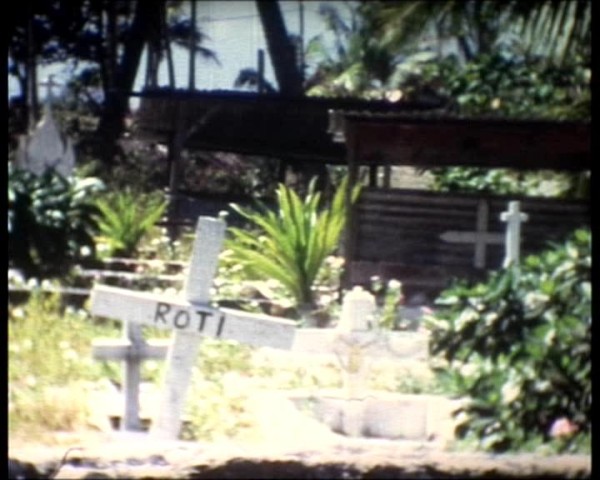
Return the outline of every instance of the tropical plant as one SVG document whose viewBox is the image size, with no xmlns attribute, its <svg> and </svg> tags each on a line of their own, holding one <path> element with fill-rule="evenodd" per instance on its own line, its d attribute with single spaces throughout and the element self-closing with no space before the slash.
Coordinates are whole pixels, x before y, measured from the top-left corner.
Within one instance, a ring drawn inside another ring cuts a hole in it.
<svg viewBox="0 0 600 480">
<path fill-rule="evenodd" d="M 41 278 L 64 274 L 76 262 L 86 258 L 92 258 L 95 253 L 94 235 L 96 231 L 95 217 L 97 210 L 93 202 L 94 197 L 104 187 L 97 178 L 64 177 L 52 169 L 39 176 L 9 164 L 8 183 L 8 196 L 9 200 L 8 221 L 9 266 L 21 270 L 26 277 L 36 276 Z"/>
<path fill-rule="evenodd" d="M 487 282 L 471 286 L 462 282 L 443 292 L 438 302 L 441 310 L 425 320 L 431 332 L 430 351 L 433 356 L 441 356 L 448 364 L 437 369 L 440 376 L 460 394 L 471 398 L 471 402 L 458 411 L 462 419 L 457 431 L 459 437 L 476 439 L 482 447 L 496 451 L 515 450 L 538 439 L 548 441 L 555 437 L 562 437 L 560 448 L 566 450 L 574 448 L 580 439 L 575 433 L 585 435 L 591 432 L 591 235 L 589 230 L 578 230 L 562 245 L 557 245 L 537 256 L 528 256 L 521 266 L 519 275 L 512 269 L 491 274 Z M 559 432 L 555 423 L 568 423 L 569 428 Z"/>
<path fill-rule="evenodd" d="M 320 4 L 319 13 L 328 29 L 326 33 L 316 36 L 309 41 L 306 50 L 307 63 L 312 71 L 307 81 L 307 94 L 319 96 L 380 96 L 382 87 L 387 84 L 394 67 L 394 51 L 382 45 L 372 22 L 371 10 L 368 4 L 356 5 L 349 2 L 343 2 L 338 5 Z"/>
<path fill-rule="evenodd" d="M 528 57 L 536 55 L 546 58 L 554 63 L 564 62 L 579 54 L 589 55 L 591 51 L 591 0 L 563 1 L 538 0 L 527 2 L 512 0 L 499 3 L 474 0 L 458 2 L 452 0 L 433 2 L 416 0 L 409 1 L 373 2 L 375 24 L 383 34 L 383 43 L 396 50 L 412 46 L 426 37 L 435 40 L 431 46 L 441 52 L 444 43 L 454 40 L 464 60 L 469 61 L 481 54 L 490 54 L 502 44 L 513 44 Z"/>
<path fill-rule="evenodd" d="M 312 309 L 315 305 L 315 299 L 312 287 L 325 260 L 336 248 L 345 225 L 347 210 L 350 206 L 346 203 L 347 177 L 339 185 L 328 208 L 323 207 L 320 192 L 315 191 L 317 177 L 310 181 L 306 197 L 302 201 L 297 193 L 281 183 L 277 190 L 277 212 L 259 203 L 257 209 L 244 208 L 233 203 L 232 208 L 251 224 L 255 230 L 248 230 L 236 227 L 230 227 L 226 246 L 232 253 L 233 258 L 250 278 L 276 280 L 285 288 L 300 310 Z M 352 188 L 350 199 L 354 202 L 360 191 L 359 185 Z"/>
<path fill-rule="evenodd" d="M 150 194 L 135 192 L 129 188 L 119 192 L 111 193 L 99 199 L 96 204 L 100 213 L 97 218 L 100 235 L 98 241 L 107 247 L 106 253 L 110 256 L 133 256 L 138 246 L 144 237 L 162 216 L 168 204 L 161 194 Z"/>
<path fill-rule="evenodd" d="M 187 8 L 190 3 L 179 0 L 136 2 L 106 2 L 95 0 L 84 0 L 76 9 L 65 1 L 53 0 L 46 2 L 18 4 L 10 11 L 8 34 L 9 74 L 19 82 L 22 105 L 37 111 L 37 89 L 30 87 L 36 85 L 36 64 L 59 63 L 73 68 L 78 82 L 78 101 L 90 105 L 98 116 L 94 130 L 87 140 L 96 157 L 111 163 L 119 149 L 119 139 L 126 130 L 126 117 L 130 111 L 128 97 L 122 93 L 133 90 L 145 49 L 148 56 L 146 82 L 148 86 L 156 86 L 157 71 L 166 55 L 171 86 L 175 84 L 172 43 L 187 49 L 193 48 L 196 56 L 218 62 L 215 53 L 205 47 L 206 35 L 199 31 Z"/>
</svg>

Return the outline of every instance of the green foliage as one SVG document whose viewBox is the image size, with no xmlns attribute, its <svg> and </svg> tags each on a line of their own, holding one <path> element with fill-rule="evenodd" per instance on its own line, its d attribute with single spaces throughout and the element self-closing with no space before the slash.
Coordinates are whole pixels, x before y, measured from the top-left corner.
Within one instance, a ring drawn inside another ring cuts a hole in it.
<svg viewBox="0 0 600 480">
<path fill-rule="evenodd" d="M 320 193 L 315 191 L 316 177 L 310 183 L 306 196 L 303 201 L 294 191 L 282 184 L 277 189 L 278 208 L 276 212 L 259 203 L 257 210 L 245 208 L 238 205 L 231 205 L 236 211 L 252 224 L 257 231 L 250 231 L 235 227 L 229 227 L 230 237 L 227 241 L 227 247 L 249 278 L 260 279 L 272 279 L 278 281 L 296 301 L 297 306 L 314 306 L 314 294 L 312 288 L 324 261 L 336 248 L 345 224 L 347 207 L 345 198 L 347 179 L 342 180 L 328 209 L 322 207 Z M 351 197 L 353 202 L 357 197 L 359 192 L 358 186 L 353 189 Z"/>
<path fill-rule="evenodd" d="M 37 429 L 64 430 L 78 426 L 85 420 L 87 404 L 82 392 L 77 392 L 83 382 L 96 381 L 104 377 L 116 377 L 115 371 L 107 370 L 107 365 L 93 360 L 91 352 L 92 339 L 99 337 L 117 337 L 119 330 L 110 324 L 95 324 L 85 310 L 75 310 L 69 307 L 63 310 L 60 296 L 56 294 L 46 294 L 37 289 L 32 292 L 27 304 L 16 306 L 9 305 L 8 316 L 8 368 L 10 429 Z M 75 386 L 70 393 L 59 389 L 66 385 Z"/>
<path fill-rule="evenodd" d="M 95 217 L 97 210 L 93 202 L 94 196 L 102 187 L 102 183 L 94 178 L 66 178 L 52 170 L 48 170 L 42 175 L 38 176 L 9 164 L 8 195 L 9 201 L 8 222 L 10 267 L 23 270 L 26 276 L 48 277 L 65 273 L 74 263 L 84 258 L 93 257 L 95 250 L 94 235 L 96 231 Z"/>
<path fill-rule="evenodd" d="M 385 288 L 379 276 L 375 276 L 371 278 L 371 290 L 378 299 L 378 303 L 381 303 L 377 316 L 378 318 L 378 326 L 384 329 L 391 330 L 402 329 L 402 323 L 399 314 L 400 308 L 403 301 L 402 286 L 401 282 L 395 279 L 389 280 Z"/>
<path fill-rule="evenodd" d="M 98 224 L 101 235 L 100 241 L 106 244 L 108 256 L 133 256 L 143 238 L 162 216 L 167 206 L 166 200 L 159 194 L 149 194 L 137 192 L 130 189 L 126 189 L 122 191 L 112 193 L 97 201 L 97 206 L 101 214 L 98 218 Z"/>
<path fill-rule="evenodd" d="M 410 70 L 404 66 L 403 75 L 394 77 L 398 87 L 408 96 L 423 85 L 435 85 L 438 92 L 448 98 L 452 98 L 459 113 L 467 115 L 479 116 L 483 115 L 516 118 L 533 118 L 563 120 L 589 120 L 591 116 L 591 98 L 590 91 L 591 71 L 588 64 L 581 58 L 574 58 L 571 62 L 559 67 L 539 61 L 530 61 L 505 49 L 489 55 L 480 55 L 462 67 L 452 56 L 440 61 L 429 55 L 423 62 L 415 62 Z M 491 169 L 460 167 L 444 167 L 430 169 L 434 177 L 434 189 L 441 191 L 483 192 L 499 194 L 523 194 L 543 196 L 574 197 L 585 197 L 585 183 L 590 183 L 586 175 L 554 172 L 518 172 L 507 169 Z"/>
<path fill-rule="evenodd" d="M 490 274 L 488 282 L 471 286 L 461 283 L 444 292 L 439 300 L 442 311 L 427 322 L 431 330 L 430 351 L 432 355 L 442 355 L 449 365 L 440 369 L 440 374 L 461 394 L 471 397 L 471 403 L 462 409 L 463 421 L 458 430 L 459 437 L 477 437 L 482 447 L 496 451 L 517 449 L 537 438 L 548 440 L 554 437 L 560 438 L 563 451 L 573 449 L 579 440 L 573 433 L 589 434 L 591 425 L 591 233 L 580 229 L 574 233 L 564 245 L 559 245 L 537 256 L 527 257 L 520 269 L 520 274 L 510 270 Z M 559 421 L 568 424 L 571 431 L 561 434 L 552 431 L 554 424 Z"/>
</svg>

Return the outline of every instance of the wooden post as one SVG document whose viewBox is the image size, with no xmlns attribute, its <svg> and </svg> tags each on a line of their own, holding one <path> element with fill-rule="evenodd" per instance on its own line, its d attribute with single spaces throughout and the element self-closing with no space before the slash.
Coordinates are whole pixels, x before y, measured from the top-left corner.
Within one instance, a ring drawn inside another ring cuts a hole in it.
<svg viewBox="0 0 600 480">
<path fill-rule="evenodd" d="M 189 90 L 195 90 L 195 73 L 196 47 L 195 43 L 196 37 L 196 24 L 197 20 L 196 9 L 196 0 L 191 0 L 191 26 L 189 42 L 190 55 L 189 60 Z"/>
<path fill-rule="evenodd" d="M 258 86 L 258 93 L 261 94 L 265 93 L 264 69 L 264 49 L 258 49 L 257 57 L 258 69 L 258 78 L 257 82 Z"/>
<path fill-rule="evenodd" d="M 179 218 L 179 200 L 178 196 L 179 180 L 179 173 L 182 153 L 184 145 L 185 135 L 184 129 L 185 129 L 182 107 L 178 102 L 177 107 L 177 113 L 175 131 L 171 138 L 168 155 L 169 163 L 168 211 L 167 216 L 170 222 Z M 171 241 L 175 241 L 179 233 L 179 229 L 177 225 L 170 223 L 168 227 L 168 235 Z"/>
<path fill-rule="evenodd" d="M 346 140 L 346 155 L 348 167 L 348 180 L 345 195 L 345 201 L 347 206 L 346 219 L 346 225 L 344 233 L 343 251 L 343 255 L 345 259 L 345 266 L 340 287 L 348 287 L 350 279 L 352 278 L 352 261 L 355 254 L 356 231 L 354 223 L 354 209 L 352 203 L 352 191 L 358 180 L 358 166 L 356 162 L 357 138 L 353 128 L 344 120 L 342 124 L 343 134 Z"/>
</svg>

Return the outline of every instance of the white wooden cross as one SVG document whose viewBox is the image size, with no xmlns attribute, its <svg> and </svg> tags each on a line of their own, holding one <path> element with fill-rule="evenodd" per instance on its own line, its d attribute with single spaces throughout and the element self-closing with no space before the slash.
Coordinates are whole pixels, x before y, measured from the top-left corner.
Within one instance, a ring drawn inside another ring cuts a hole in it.
<svg viewBox="0 0 600 480">
<path fill-rule="evenodd" d="M 489 207 L 487 201 L 481 200 L 478 204 L 476 226 L 476 231 L 445 231 L 440 237 L 443 241 L 457 243 L 475 243 L 474 261 L 473 263 L 475 267 L 480 269 L 485 267 L 486 252 L 487 244 L 502 244 L 504 239 L 503 234 L 488 232 Z"/>
<path fill-rule="evenodd" d="M 149 325 L 175 331 L 167 359 L 167 367 L 158 419 L 153 423 L 151 433 L 155 436 L 168 439 L 178 438 L 186 394 L 202 336 L 208 336 L 239 341 L 251 345 L 290 349 L 293 343 L 296 323 L 290 320 L 228 309 L 218 309 L 210 306 L 210 292 L 226 227 L 224 220 L 205 217 L 199 217 L 185 289 L 185 298 L 171 295 L 158 295 L 99 285 L 92 290 L 91 310 L 94 315 L 117 319 L 136 324 Z"/>
<path fill-rule="evenodd" d="M 135 431 L 141 430 L 139 397 L 141 377 L 141 361 L 151 359 L 164 359 L 167 355 L 169 345 L 164 339 L 144 341 L 141 326 L 128 322 L 123 323 L 123 338 L 115 340 L 105 340 L 93 341 L 92 348 L 92 355 L 97 360 L 120 360 L 124 365 L 124 380 L 123 384 L 124 398 L 123 412 L 120 430 Z"/>
<path fill-rule="evenodd" d="M 503 267 L 507 268 L 511 265 L 517 267 L 519 260 L 520 252 L 521 222 L 524 222 L 528 220 L 528 215 L 524 213 L 520 212 L 520 201 L 509 201 L 508 211 L 501 214 L 501 220 L 507 223 L 505 242 L 506 251 L 504 260 Z"/>
</svg>

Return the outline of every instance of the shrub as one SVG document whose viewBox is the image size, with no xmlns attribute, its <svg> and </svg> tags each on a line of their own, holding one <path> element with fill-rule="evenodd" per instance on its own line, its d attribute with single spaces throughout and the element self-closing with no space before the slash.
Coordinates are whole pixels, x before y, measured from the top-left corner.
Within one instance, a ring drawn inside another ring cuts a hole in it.
<svg viewBox="0 0 600 480">
<path fill-rule="evenodd" d="M 228 229 L 230 236 L 227 242 L 227 246 L 235 260 L 243 267 L 245 273 L 249 278 L 260 279 L 274 279 L 284 287 L 300 309 L 315 307 L 313 287 L 324 261 L 336 248 L 345 224 L 347 208 L 345 196 L 347 179 L 343 180 L 335 193 L 329 208 L 324 208 L 321 201 L 321 194 L 315 191 L 316 178 L 312 178 L 304 201 L 291 189 L 280 183 L 277 191 L 278 208 L 276 212 L 260 204 L 256 210 L 244 208 L 238 205 L 231 205 L 237 212 L 250 222 L 255 231 L 249 231 L 234 227 Z M 353 201 L 357 198 L 359 191 L 358 186 L 353 189 L 352 196 Z"/>
<path fill-rule="evenodd" d="M 166 200 L 159 194 L 148 194 L 134 191 L 129 188 L 119 192 L 112 193 L 97 201 L 97 206 L 100 212 L 98 223 L 101 236 L 99 240 L 107 245 L 107 255 L 112 256 L 132 256 L 136 251 L 140 242 L 162 216 L 167 206 Z"/>
<path fill-rule="evenodd" d="M 9 166 L 8 192 L 9 202 L 8 222 L 9 242 L 9 267 L 20 269 L 28 277 L 49 277 L 64 274 L 76 262 L 84 258 L 93 256 L 95 251 L 94 235 L 96 231 L 95 215 L 97 211 L 93 203 L 94 195 L 102 188 L 102 184 L 97 178 L 66 178 L 52 170 L 47 170 L 43 175 L 37 176 L 28 171 Z"/>
<path fill-rule="evenodd" d="M 560 435 L 560 450 L 572 450 L 580 439 L 575 433 L 590 434 L 591 396 L 591 233 L 586 230 L 578 230 L 561 246 L 557 245 L 538 256 L 528 256 L 521 267 L 519 276 L 512 270 L 491 273 L 488 282 L 473 286 L 458 284 L 443 293 L 438 302 L 442 309 L 436 316 L 427 318 L 427 325 L 431 330 L 430 351 L 432 355 L 441 354 L 449 364 L 438 371 L 460 394 L 469 396 L 473 401 L 457 412 L 464 418 L 457 431 L 459 437 L 475 437 L 484 448 L 496 451 L 517 449 L 538 440 L 547 441 Z M 561 421 L 571 426 L 558 433 L 556 424 Z"/>
</svg>

